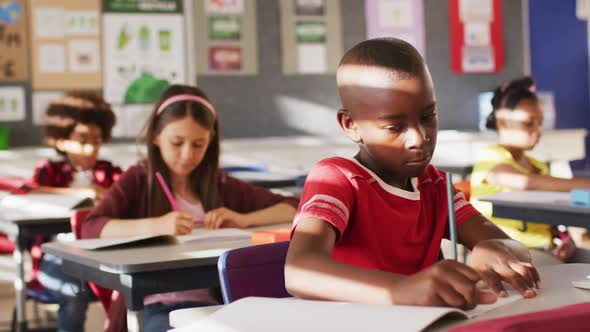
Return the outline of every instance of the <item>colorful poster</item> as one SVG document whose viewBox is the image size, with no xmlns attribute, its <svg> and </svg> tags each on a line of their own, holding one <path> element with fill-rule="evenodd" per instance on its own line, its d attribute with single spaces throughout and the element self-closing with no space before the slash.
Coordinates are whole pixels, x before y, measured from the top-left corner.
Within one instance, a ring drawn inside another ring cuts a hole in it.
<svg viewBox="0 0 590 332">
<path fill-rule="evenodd" d="M 211 70 L 240 70 L 242 67 L 242 52 L 241 48 L 237 47 L 211 47 L 209 51 L 210 66 Z"/>
<path fill-rule="evenodd" d="M 64 38 L 66 29 L 66 12 L 64 8 L 60 7 L 38 7 L 33 9 L 34 29 L 34 38 L 49 38 L 60 39 Z"/>
<path fill-rule="evenodd" d="M 257 46 L 255 6 L 256 0 L 205 0 L 202 6 L 194 6 L 195 17 L 194 21 L 195 41 L 197 55 L 195 58 L 197 74 L 216 75 L 249 75 L 257 73 Z"/>
<path fill-rule="evenodd" d="M 340 0 L 281 0 L 281 31 L 283 55 L 283 72 L 288 75 L 307 74 L 323 74 L 335 72 L 342 53 L 342 36 L 340 8 Z"/>
<path fill-rule="evenodd" d="M 425 52 L 424 13 L 424 5 L 423 0 L 366 0 L 365 5 L 367 28 L 367 37 L 370 39 L 384 37 L 395 37 L 406 41 L 414 46 L 424 58 Z"/>
<path fill-rule="evenodd" d="M 208 18 L 208 22 L 209 40 L 230 40 L 237 41 L 241 39 L 241 29 L 242 31 L 241 17 L 237 16 L 213 16 Z"/>
<path fill-rule="evenodd" d="M 105 98 L 110 102 L 116 104 L 139 104 L 155 102 L 166 87 L 172 83 L 187 83 L 188 79 L 185 74 L 185 40 L 183 28 L 183 16 L 179 14 L 128 14 L 106 13 L 104 17 L 103 45 L 105 49 L 104 60 L 104 76 L 105 82 L 103 90 Z"/>
<path fill-rule="evenodd" d="M 10 82 L 13 81 L 22 81 L 27 80 L 29 76 L 28 65 L 28 33 L 27 22 L 25 16 L 26 9 L 24 0 L 11 0 L 0 3 L 0 81 Z"/>
<path fill-rule="evenodd" d="M 102 85 L 101 62 L 101 47 L 99 36 L 101 30 L 100 23 L 100 0 L 37 0 L 28 2 L 31 7 L 31 41 L 32 59 L 31 63 L 32 75 L 32 86 L 34 90 L 101 89 Z"/>
<path fill-rule="evenodd" d="M 295 5 L 295 14 L 299 16 L 324 16 L 326 11 L 325 6 L 326 8 L 325 0 L 296 0 Z"/>
<path fill-rule="evenodd" d="M 69 56 L 68 61 L 69 67 L 69 71 L 73 73 L 86 72 L 95 72 L 99 71 L 99 63 L 100 59 L 99 54 L 99 46 L 97 40 L 91 39 L 93 40 L 72 40 L 68 42 Z"/>
<path fill-rule="evenodd" d="M 70 36 L 91 36 L 96 35 L 100 32 L 98 31 L 99 25 L 99 14 L 97 11 L 77 10 L 71 10 L 66 12 L 66 29 L 65 33 Z"/>
<path fill-rule="evenodd" d="M 448 0 L 449 8 L 449 20 L 451 71 L 458 73 L 488 73 L 497 72 L 502 69 L 504 61 L 503 56 L 502 0 Z"/>
<path fill-rule="evenodd" d="M 2 86 L 0 89 L 0 122 L 6 122 L 21 121 L 25 120 L 26 116 L 25 95 L 24 87 L 20 86 Z"/>
<path fill-rule="evenodd" d="M 233 15 L 240 14 L 240 15 L 244 13 L 244 0 L 205 0 L 204 4 L 205 6 L 205 12 L 208 14 L 216 14 Z"/>
<path fill-rule="evenodd" d="M 326 39 L 326 29 L 325 22 L 321 21 L 297 21 L 296 24 L 296 37 L 298 43 L 325 43 Z"/>
<path fill-rule="evenodd" d="M 326 48 L 325 44 L 299 44 L 298 47 L 298 72 L 304 74 L 317 74 L 326 72 L 327 68 L 326 59 Z"/>
<path fill-rule="evenodd" d="M 39 56 L 40 60 L 39 65 L 39 73 L 65 73 L 66 69 L 65 47 L 61 44 L 51 44 L 47 43 L 39 46 Z"/>
</svg>

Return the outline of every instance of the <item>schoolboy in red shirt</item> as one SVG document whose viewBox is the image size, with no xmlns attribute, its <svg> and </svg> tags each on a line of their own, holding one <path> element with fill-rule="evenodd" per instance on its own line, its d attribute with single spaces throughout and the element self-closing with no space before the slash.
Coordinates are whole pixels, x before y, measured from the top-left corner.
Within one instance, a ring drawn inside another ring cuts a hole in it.
<svg viewBox="0 0 590 332">
<path fill-rule="evenodd" d="M 436 143 L 438 124 L 435 93 L 429 70 L 418 52 L 409 43 L 391 38 L 364 41 L 353 48 L 343 58 L 337 71 L 337 83 L 343 106 L 338 113 L 338 121 L 345 134 L 360 147 L 355 158 L 329 158 L 318 163 L 311 171 L 307 179 L 294 222 L 292 237 L 285 268 L 286 287 L 291 294 L 304 298 L 355 302 L 459 307 L 469 309 L 480 303 L 490 303 L 496 301 L 496 294 L 480 291 L 475 285 L 482 278 L 498 296 L 508 296 L 500 281 L 505 280 L 526 297 L 533 297 L 539 281 L 538 273 L 531 263 L 529 252 L 523 245 L 511 239 L 470 205 L 460 192 L 455 192 L 454 200 L 459 241 L 473 250 L 469 266 L 450 260 L 438 262 L 441 240 L 448 234 L 446 180 L 444 174 L 430 164 Z"/>
</svg>

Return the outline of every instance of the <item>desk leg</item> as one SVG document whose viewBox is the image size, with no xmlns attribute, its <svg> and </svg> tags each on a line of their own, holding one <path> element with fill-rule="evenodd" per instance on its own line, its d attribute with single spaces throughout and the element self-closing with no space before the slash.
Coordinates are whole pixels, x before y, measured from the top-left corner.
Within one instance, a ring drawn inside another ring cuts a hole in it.
<svg viewBox="0 0 590 332">
<path fill-rule="evenodd" d="M 25 306 L 26 288 L 26 284 L 24 270 L 24 242 L 19 234 L 15 239 L 15 249 L 13 253 L 13 258 L 16 264 L 17 270 L 17 276 L 14 283 L 16 298 L 16 318 L 17 330 L 22 332 L 27 331 L 26 310 Z"/>
<path fill-rule="evenodd" d="M 127 326 L 128 332 L 140 332 L 142 331 L 141 318 L 141 310 L 136 311 L 127 309 Z"/>
</svg>

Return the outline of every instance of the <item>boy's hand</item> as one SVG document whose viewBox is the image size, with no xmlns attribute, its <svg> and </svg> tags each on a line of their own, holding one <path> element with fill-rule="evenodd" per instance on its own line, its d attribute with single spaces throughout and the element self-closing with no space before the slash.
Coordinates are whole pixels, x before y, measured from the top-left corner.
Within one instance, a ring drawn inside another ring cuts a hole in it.
<svg viewBox="0 0 590 332">
<path fill-rule="evenodd" d="M 538 272 L 531 262 L 531 257 L 527 248 L 517 241 L 504 239 L 502 240 L 490 240 L 482 241 L 474 247 L 469 263 L 474 269 L 480 273 L 481 277 L 494 292 L 503 298 L 508 295 L 502 284 L 502 281 L 508 282 L 527 299 L 536 296 L 535 288 L 539 288 L 540 278 Z"/>
<path fill-rule="evenodd" d="M 249 226 L 248 220 L 245 214 L 239 213 L 227 208 L 222 207 L 210 211 L 206 213 L 204 222 L 206 228 L 211 229 L 215 229 L 223 227 L 244 228 Z"/>
<path fill-rule="evenodd" d="M 493 293 L 482 291 L 477 288 L 476 284 L 480 279 L 479 274 L 467 265 L 451 260 L 444 260 L 410 277 L 408 277 L 396 284 L 393 295 L 395 304 L 427 306 L 448 306 L 460 308 L 468 310 L 473 308 L 478 304 L 487 304 L 494 303 L 497 298 Z"/>
</svg>

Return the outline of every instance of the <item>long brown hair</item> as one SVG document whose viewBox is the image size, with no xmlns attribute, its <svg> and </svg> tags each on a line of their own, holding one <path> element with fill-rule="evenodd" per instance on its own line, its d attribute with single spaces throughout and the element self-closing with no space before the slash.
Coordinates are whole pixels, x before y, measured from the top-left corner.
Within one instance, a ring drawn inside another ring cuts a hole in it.
<svg viewBox="0 0 590 332">
<path fill-rule="evenodd" d="M 148 216 L 153 217 L 162 215 L 171 211 L 172 207 L 164 192 L 155 181 L 155 172 L 160 172 L 168 185 L 172 186 L 170 178 L 170 171 L 163 159 L 159 147 L 154 144 L 154 140 L 169 123 L 180 120 L 186 117 L 190 117 L 200 125 L 210 131 L 211 137 L 209 145 L 202 161 L 189 175 L 190 190 L 200 199 L 205 211 L 220 207 L 220 191 L 218 183 L 220 144 L 218 120 L 209 109 L 200 103 L 193 101 L 181 101 L 170 104 L 161 113 L 157 114 L 157 110 L 164 101 L 176 95 L 187 94 L 198 96 L 209 100 L 205 93 L 198 88 L 185 85 L 171 85 L 163 92 L 147 122 L 145 130 L 146 134 L 144 138 L 147 147 L 148 181 L 149 186 L 148 203 Z M 174 187 L 170 189 L 174 193 Z"/>
</svg>

